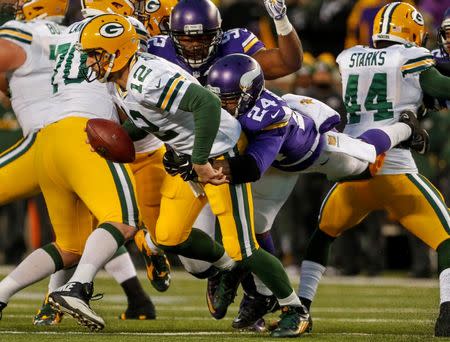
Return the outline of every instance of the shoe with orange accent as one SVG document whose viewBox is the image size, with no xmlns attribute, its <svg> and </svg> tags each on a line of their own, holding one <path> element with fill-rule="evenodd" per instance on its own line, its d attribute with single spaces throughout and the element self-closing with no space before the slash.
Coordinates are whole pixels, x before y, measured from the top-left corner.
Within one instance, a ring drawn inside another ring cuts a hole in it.
<svg viewBox="0 0 450 342">
<path fill-rule="evenodd" d="M 301 305 L 302 306 L 285 306 L 281 308 L 282 313 L 281 313 L 277 328 L 271 332 L 271 336 L 281 338 L 292 337 L 296 337 L 308 331 L 311 323 L 309 312 L 305 306 Z"/>
<path fill-rule="evenodd" d="M 170 270 L 170 264 L 165 254 L 162 250 L 152 251 L 148 245 L 145 239 L 145 234 L 148 234 L 147 230 L 141 228 L 135 235 L 134 240 L 140 252 L 144 259 L 146 266 L 147 276 L 153 286 L 157 291 L 162 292 L 166 291 L 169 288 L 171 279 Z"/>
<path fill-rule="evenodd" d="M 139 306 L 135 306 L 131 305 L 128 306 L 125 312 L 124 312 L 119 315 L 119 319 L 124 320 L 151 320 L 156 319 L 156 314 L 154 304 L 150 301 L 147 302 Z"/>
<path fill-rule="evenodd" d="M 384 153 L 380 153 L 382 154 L 377 155 L 375 162 L 369 164 L 369 168 L 370 174 L 372 177 L 378 174 L 384 164 L 385 156 L 387 155 Z"/>
</svg>

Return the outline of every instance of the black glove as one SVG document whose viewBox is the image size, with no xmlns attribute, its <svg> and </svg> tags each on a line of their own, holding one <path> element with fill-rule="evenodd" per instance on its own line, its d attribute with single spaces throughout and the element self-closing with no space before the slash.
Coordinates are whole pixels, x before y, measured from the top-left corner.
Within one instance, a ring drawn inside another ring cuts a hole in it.
<svg viewBox="0 0 450 342">
<path fill-rule="evenodd" d="M 189 155 L 184 155 L 186 154 L 178 155 L 173 149 L 168 149 L 165 153 L 163 157 L 163 164 L 167 173 L 168 173 L 172 176 L 179 174 L 184 181 L 194 181 L 197 179 L 197 175 L 193 168 L 193 166 Z"/>
</svg>

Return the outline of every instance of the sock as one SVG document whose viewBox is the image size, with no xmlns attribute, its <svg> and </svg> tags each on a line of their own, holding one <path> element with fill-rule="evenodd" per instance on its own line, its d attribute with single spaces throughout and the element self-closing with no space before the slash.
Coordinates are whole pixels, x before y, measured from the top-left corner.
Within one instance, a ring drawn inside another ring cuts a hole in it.
<svg viewBox="0 0 450 342">
<path fill-rule="evenodd" d="M 7 276 L 0 282 L 0 302 L 8 303 L 10 297 L 22 289 L 34 283 L 47 277 L 58 269 L 58 267 L 62 267 L 62 259 L 53 244 L 53 250 L 50 255 L 44 248 L 50 249 L 49 245 L 34 251 L 28 256 Z M 51 255 L 55 252 L 58 253 L 59 261 L 55 262 L 55 255 Z"/>
<path fill-rule="evenodd" d="M 387 151 L 401 142 L 408 139 L 411 135 L 412 131 L 410 127 L 407 124 L 398 122 L 400 123 L 394 123 L 393 125 L 380 128 L 372 129 L 368 130 L 358 137 L 360 139 L 366 142 L 375 146 L 376 151 L 377 155 L 378 155 Z"/>
<path fill-rule="evenodd" d="M 444 302 L 450 302 L 450 268 L 447 268 L 441 272 L 439 276 L 440 292 L 440 305 Z"/>
<path fill-rule="evenodd" d="M 440 244 L 436 250 L 438 255 L 438 272 L 439 274 L 446 269 L 450 268 L 450 239 L 447 239 Z"/>
<path fill-rule="evenodd" d="M 180 244 L 175 246 L 166 246 L 160 245 L 159 247 L 165 251 L 181 255 L 188 258 L 197 259 L 214 263 L 214 265 L 221 268 L 220 263 L 216 264 L 215 262 L 219 262 L 224 255 L 225 251 L 223 246 L 212 240 L 210 236 L 204 232 L 196 228 L 192 228 L 192 230 L 187 240 Z"/>
<path fill-rule="evenodd" d="M 128 279 L 120 284 L 123 290 L 127 297 L 128 304 L 129 306 L 138 307 L 142 306 L 150 302 L 150 298 L 143 288 L 137 276 Z"/>
<path fill-rule="evenodd" d="M 265 296 L 269 296 L 273 295 L 272 291 L 270 291 L 270 290 L 259 278 L 252 274 L 256 288 L 256 292 L 261 295 Z"/>
<path fill-rule="evenodd" d="M 123 245 L 117 251 L 113 257 L 106 263 L 104 267 L 107 272 L 115 279 L 118 284 L 121 284 L 125 281 L 133 277 L 136 277 L 137 275 L 135 267 L 127 250 Z"/>
<path fill-rule="evenodd" d="M 275 249 L 273 240 L 271 234 L 270 230 L 261 234 L 256 234 L 256 239 L 260 247 L 272 254 L 275 255 Z"/>
<path fill-rule="evenodd" d="M 277 297 L 280 307 L 289 305 L 290 306 L 301 306 L 302 303 L 296 293 L 293 291 L 290 295 L 284 298 L 279 298 Z"/>
<path fill-rule="evenodd" d="M 304 259 L 318 263 L 325 266 L 327 265 L 328 261 L 329 252 L 331 244 L 335 239 L 335 238 L 327 234 L 319 229 L 316 229 L 310 239 L 307 247 Z"/>
<path fill-rule="evenodd" d="M 313 300 L 317 290 L 320 281 L 326 269 L 326 267 L 318 263 L 306 260 L 303 260 L 301 267 L 300 279 L 299 290 L 299 297 L 308 299 L 310 301 L 309 306 Z"/>
<path fill-rule="evenodd" d="M 156 245 L 151 238 L 150 233 L 147 232 L 145 235 L 145 239 L 148 246 L 152 252 L 153 253 L 157 254 L 157 253 L 162 250 L 158 247 Z"/>
<path fill-rule="evenodd" d="M 224 251 L 223 255 L 216 261 L 215 260 L 212 264 L 216 267 L 222 270 L 230 270 L 234 267 L 236 263 L 232 258 L 228 256 L 228 254 Z"/>
<path fill-rule="evenodd" d="M 259 248 L 248 258 L 242 261 L 242 265 L 246 267 L 258 277 L 273 293 L 278 299 L 283 299 L 290 298 L 293 291 L 288 277 L 280 261 L 275 257 L 261 248 Z M 298 301 L 298 297 L 296 296 Z"/>
<path fill-rule="evenodd" d="M 52 274 L 51 274 L 48 286 L 48 293 L 52 292 L 58 288 L 66 283 L 70 279 L 74 272 L 76 268 L 76 266 L 66 269 L 62 269 Z"/>
<path fill-rule="evenodd" d="M 98 228 L 93 231 L 88 238 L 81 258 L 74 274 L 68 282 L 79 282 L 83 283 L 92 282 L 97 272 L 116 252 L 119 246 L 123 245 L 124 241 L 124 238 L 121 232 L 111 224 L 101 224 Z"/>
</svg>

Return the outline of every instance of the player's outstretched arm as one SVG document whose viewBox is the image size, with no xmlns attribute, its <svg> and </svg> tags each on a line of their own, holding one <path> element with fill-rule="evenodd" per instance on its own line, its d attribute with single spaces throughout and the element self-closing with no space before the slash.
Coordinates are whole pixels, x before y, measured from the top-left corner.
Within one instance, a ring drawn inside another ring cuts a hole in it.
<svg viewBox="0 0 450 342">
<path fill-rule="evenodd" d="M 260 50 L 252 56 L 259 62 L 264 72 L 266 79 L 274 79 L 288 75 L 300 69 L 303 61 L 303 51 L 301 42 L 295 30 L 292 26 L 286 14 L 286 6 L 284 0 L 264 0 L 268 14 L 273 18 L 278 36 L 278 48 L 270 49 L 264 49 Z"/>
<path fill-rule="evenodd" d="M 443 75 L 434 67 L 432 67 L 420 73 L 420 84 L 422 89 L 424 93 L 433 97 L 443 100 L 450 100 L 450 78 Z"/>
</svg>

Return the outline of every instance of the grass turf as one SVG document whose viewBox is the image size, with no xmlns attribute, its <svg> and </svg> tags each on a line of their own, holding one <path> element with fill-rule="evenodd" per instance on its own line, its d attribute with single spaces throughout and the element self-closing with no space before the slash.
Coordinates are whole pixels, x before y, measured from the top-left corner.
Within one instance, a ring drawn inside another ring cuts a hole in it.
<svg viewBox="0 0 450 342">
<path fill-rule="evenodd" d="M 90 303 L 94 309 L 103 316 L 106 322 L 106 327 L 101 333 L 91 333 L 86 329 L 77 325 L 73 319 L 65 316 L 60 326 L 38 327 L 31 325 L 32 318 L 40 306 L 46 290 L 46 282 L 41 282 L 25 289 L 13 297 L 3 314 L 3 318 L 0 322 L 0 341 L 10 342 L 23 341 L 68 341 L 73 342 L 90 341 L 156 341 L 160 342 L 171 341 L 257 341 L 272 340 L 267 333 L 259 334 L 234 331 L 231 327 L 231 322 L 237 310 L 242 290 L 224 320 L 215 321 L 210 316 L 205 303 L 204 293 L 206 282 L 198 280 L 181 271 L 174 274 L 171 288 L 165 294 L 154 291 L 142 272 L 139 277 L 157 307 L 157 319 L 150 321 L 121 321 L 117 317 L 126 307 L 126 299 L 119 286 L 106 274 L 100 273 L 95 282 L 95 293 L 104 293 L 104 299 Z M 309 340 L 322 341 L 424 341 L 433 338 L 434 322 L 438 313 L 438 280 L 421 281 L 405 278 L 356 278 L 326 278 L 319 288 L 318 295 L 312 309 L 314 324 L 313 332 L 302 337 Z M 277 315 L 269 315 L 268 320 L 275 320 Z M 291 278 L 295 282 L 299 279 Z"/>
</svg>

